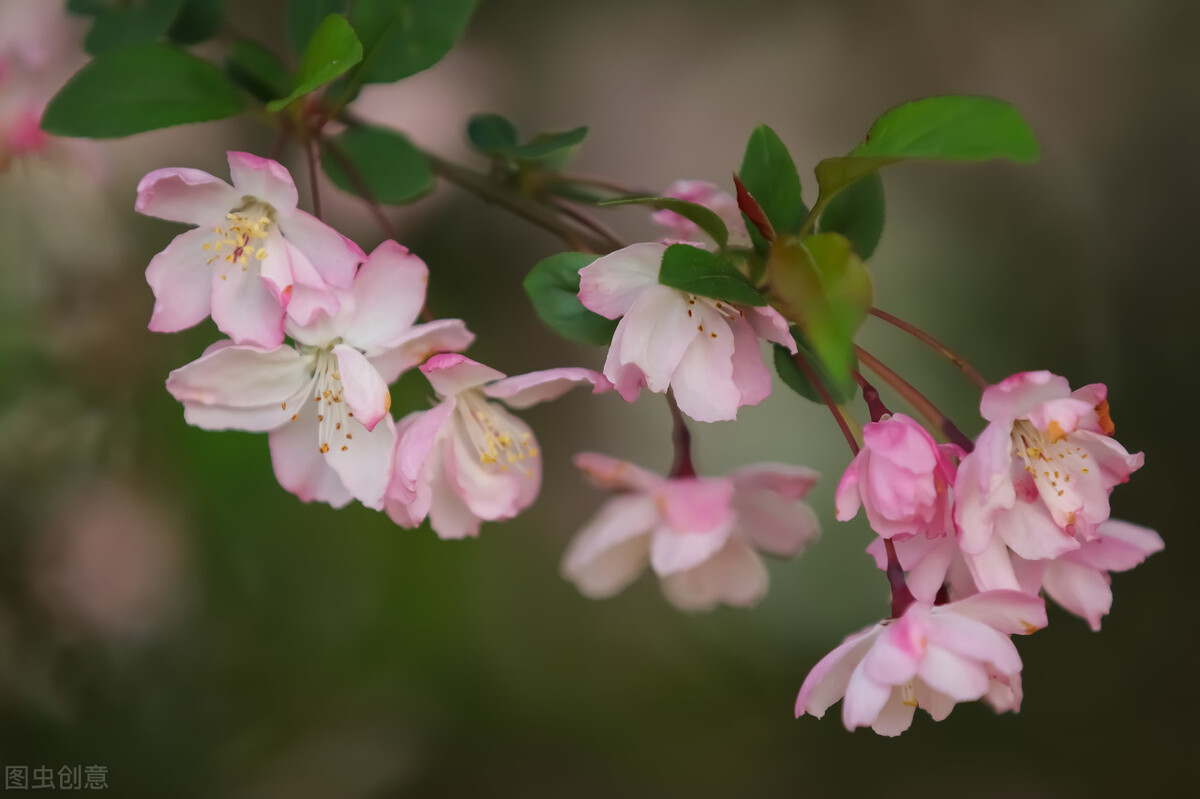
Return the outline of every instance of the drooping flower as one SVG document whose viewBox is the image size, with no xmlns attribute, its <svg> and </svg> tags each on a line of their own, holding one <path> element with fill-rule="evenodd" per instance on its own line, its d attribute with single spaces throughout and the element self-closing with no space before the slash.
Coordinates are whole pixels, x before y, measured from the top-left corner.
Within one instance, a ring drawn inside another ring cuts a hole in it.
<svg viewBox="0 0 1200 799">
<path fill-rule="evenodd" d="M 954 458 L 962 455 L 962 450 L 953 444 L 938 445 L 921 425 L 905 414 L 897 413 L 865 425 L 863 429 L 863 445 L 846 470 L 836 490 L 837 520 L 847 521 L 856 515 L 860 506 L 864 507 L 872 529 L 882 537 L 903 540 L 916 535 L 938 537 L 953 533 L 951 489 L 955 474 Z"/>
<path fill-rule="evenodd" d="M 829 707 L 841 698 L 843 722 L 848 730 L 867 725 L 885 737 L 898 735 L 910 727 L 915 709 L 920 706 L 936 720 L 947 718 L 956 703 L 987 699 L 997 712 L 1020 710 L 1022 661 L 1009 635 L 1031 633 L 1047 624 L 1043 600 L 1018 591 L 992 591 L 940 606 L 915 601 L 898 619 L 890 619 L 850 636 L 812 669 L 800 689 L 795 708 L 797 718 L 805 713 L 821 718 Z"/>
<path fill-rule="evenodd" d="M 1151 529 L 1119 520 L 1110 519 L 1098 525 L 1095 538 L 1083 543 L 1079 549 L 1068 552 L 1053 560 L 1028 561 L 1017 557 L 1013 558 L 1017 577 L 1024 591 L 1035 594 L 1040 590 L 1066 610 L 1086 620 L 1094 631 L 1099 631 L 1102 617 L 1109 613 L 1113 601 L 1110 572 L 1131 570 L 1152 554 L 1165 548 L 1161 537 Z"/>
<path fill-rule="evenodd" d="M 678 199 L 706 207 L 714 212 L 725 224 L 729 233 L 729 244 L 735 246 L 749 246 L 751 241 L 735 197 L 710 182 L 695 180 L 681 180 L 673 183 L 664 193 L 664 197 Z M 700 236 L 700 229 L 695 223 L 669 209 L 660 209 L 652 214 L 652 220 L 668 230 L 667 240 L 673 242 L 693 242 Z"/>
<path fill-rule="evenodd" d="M 694 420 L 708 422 L 734 419 L 740 406 L 757 404 L 771 393 L 771 377 L 762 361 L 759 338 L 797 349 L 785 319 L 774 308 L 736 305 L 696 295 L 659 284 L 658 277 L 666 244 L 638 243 L 598 259 L 581 270 L 579 298 L 585 307 L 609 319 L 621 318 L 609 348 L 604 373 L 626 401 L 633 402 L 643 386 L 658 394 L 672 387 L 680 409 Z"/>
<path fill-rule="evenodd" d="M 445 353 L 432 356 L 421 368 L 441 401 L 429 410 L 410 413 L 398 422 L 393 471 L 386 499 L 386 511 L 396 523 L 409 528 L 418 526 L 428 515 L 432 528 L 444 539 L 478 535 L 481 522 L 510 519 L 534 502 L 541 485 L 540 448 L 529 426 L 493 400 L 500 400 L 516 410 L 554 399 L 579 384 L 592 384 L 595 394 L 612 388 L 602 375 L 584 368 L 557 368 L 510 377 L 461 355 Z"/>
<path fill-rule="evenodd" d="M 233 186 L 201 170 L 182 168 L 156 169 L 139 182 L 136 210 L 146 215 L 199 226 L 176 237 L 149 265 L 145 275 L 157 299 L 148 328 L 160 332 L 175 332 L 195 325 L 211 314 L 217 326 L 237 343 L 271 348 L 283 342 L 285 311 L 297 324 L 306 325 L 319 313 L 334 314 L 338 310 L 336 289 L 348 288 L 364 255 L 360 248 L 332 228 L 297 207 L 298 191 L 288 171 L 277 162 L 242 152 L 227 153 Z"/>
<path fill-rule="evenodd" d="M 1094 539 L 1097 526 L 1109 517 L 1109 493 L 1143 464 L 1142 453 L 1130 454 L 1114 438 L 1104 385 L 1093 384 L 1072 392 L 1065 378 L 1044 371 L 1019 373 L 984 391 L 980 411 L 989 424 L 977 440 L 973 451 L 961 461 L 955 486 L 956 504 L 955 518 L 961 533 L 961 544 L 965 552 L 976 554 L 988 549 L 993 535 L 999 535 L 1014 553 L 1029 560 L 1050 559 L 1079 548 L 1080 542 Z"/>
<path fill-rule="evenodd" d="M 791 558 L 819 534 L 818 522 L 811 508 L 802 501 L 818 476 L 809 469 L 781 464 L 760 464 L 743 467 L 724 477 L 662 477 L 626 462 L 594 453 L 580 453 L 575 464 L 598 486 L 617 492 L 579 532 L 564 555 L 562 571 L 587 597 L 610 597 L 631 583 L 649 565 L 659 577 L 666 598 L 683 610 L 707 610 L 718 604 L 752 606 L 765 595 L 769 579 L 759 552 Z"/>
<path fill-rule="evenodd" d="M 268 431 L 274 471 L 281 485 L 305 501 L 323 501 L 340 508 L 354 497 L 370 507 L 380 509 L 390 474 L 396 431 L 388 411 L 390 404 L 389 383 L 436 351 L 465 348 L 474 339 L 460 320 L 445 320 L 412 326 L 424 301 L 427 270 L 423 262 L 393 241 L 382 243 L 359 269 L 351 287 L 337 292 L 338 313 L 319 313 L 305 326 L 289 320 L 288 331 L 296 345 L 270 348 L 219 341 L 199 359 L 170 373 L 166 388 L 185 405 L 185 417 L 191 424 L 210 429 Z"/>
</svg>

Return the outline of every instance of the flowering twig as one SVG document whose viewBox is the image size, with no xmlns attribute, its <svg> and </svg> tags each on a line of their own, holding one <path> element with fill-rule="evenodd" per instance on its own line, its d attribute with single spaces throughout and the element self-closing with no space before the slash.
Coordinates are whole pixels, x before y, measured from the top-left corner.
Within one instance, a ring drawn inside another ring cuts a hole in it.
<svg viewBox="0 0 1200 799">
<path fill-rule="evenodd" d="M 833 399 L 815 371 L 800 352 L 792 356 L 794 361 L 817 391 L 825 404 L 830 410 L 838 424 L 852 452 L 857 455 L 859 448 L 859 443 L 843 411 Z"/>
<path fill-rule="evenodd" d="M 859 359 L 865 366 L 878 375 L 908 402 L 937 430 L 941 431 L 947 439 L 969 452 L 974 448 L 970 438 L 961 432 L 954 423 L 927 398 L 908 382 L 861 347 L 856 345 L 856 353 Z"/>
<path fill-rule="evenodd" d="M 673 393 L 669 391 L 666 396 L 673 420 L 673 429 L 672 436 L 674 448 L 674 460 L 669 476 L 673 478 L 678 477 L 695 477 L 696 473 L 691 454 L 691 435 L 683 415 L 679 408 Z"/>
<path fill-rule="evenodd" d="M 940 354 L 956 366 L 981 389 L 986 388 L 990 383 L 970 364 L 928 333 L 878 308 L 872 307 L 870 313 L 908 333 Z"/>
</svg>

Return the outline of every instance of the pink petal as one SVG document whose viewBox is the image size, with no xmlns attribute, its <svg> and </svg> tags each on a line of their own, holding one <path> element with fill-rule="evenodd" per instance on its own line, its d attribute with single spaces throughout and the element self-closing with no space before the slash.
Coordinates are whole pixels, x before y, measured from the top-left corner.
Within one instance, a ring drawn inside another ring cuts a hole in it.
<svg viewBox="0 0 1200 799">
<path fill-rule="evenodd" d="M 1019 499 L 1012 509 L 997 514 L 995 525 L 996 534 L 1018 555 L 1029 560 L 1052 559 L 1079 548 L 1080 542 L 1072 535 L 1058 526 L 1042 502 L 1027 502 Z"/>
<path fill-rule="evenodd" d="M 760 307 L 749 307 L 744 309 L 745 317 L 759 337 L 765 340 L 783 345 L 794 355 L 798 350 L 787 321 L 778 311 L 768 305 Z"/>
<path fill-rule="evenodd" d="M 917 702 L 904 702 L 904 692 L 898 688 L 894 688 L 891 692 L 886 703 L 871 726 L 874 732 L 885 737 L 894 737 L 899 735 L 910 728 L 916 708 Z"/>
<path fill-rule="evenodd" d="M 1028 634 L 1046 626 L 1047 620 L 1045 605 L 1041 598 L 1013 590 L 991 590 L 940 607 L 938 612 L 952 612 L 980 621 L 1005 634 Z"/>
<path fill-rule="evenodd" d="M 385 381 L 390 384 L 407 370 L 424 362 L 436 353 L 461 351 L 470 346 L 475 337 L 460 319 L 443 319 L 411 327 L 388 348 L 367 350 L 367 356 Z"/>
<path fill-rule="evenodd" d="M 310 380 L 300 387 L 287 401 L 250 407 L 213 404 L 187 403 L 184 408 L 184 417 L 188 424 L 205 429 L 214 430 L 234 429 L 255 432 L 266 432 L 277 428 L 294 419 L 310 399 L 314 383 Z"/>
<path fill-rule="evenodd" d="M 287 305 L 285 327 L 290 332 L 293 327 L 304 328 L 312 326 L 315 320 L 321 317 L 331 317 L 340 311 L 340 304 L 337 296 L 334 292 L 314 288 L 297 283 L 290 288 L 290 300 Z M 326 342 L 337 336 L 326 337 L 301 334 L 297 340 L 307 344 L 307 339 L 314 339 Z"/>
<path fill-rule="evenodd" d="M 836 520 L 841 521 L 849 521 L 856 516 L 861 506 L 861 492 L 859 482 L 859 467 L 863 460 L 865 450 L 861 450 L 851 461 L 841 478 L 835 492 Z"/>
<path fill-rule="evenodd" d="M 711 422 L 735 419 L 741 402 L 740 388 L 734 383 L 732 362 L 734 347 L 733 336 L 717 312 L 696 314 L 705 320 L 703 333 L 698 331 L 671 376 L 671 385 L 680 410 L 696 421 Z M 718 333 L 716 338 L 710 337 L 713 332 Z"/>
<path fill-rule="evenodd" d="M 1063 398 L 1048 400 L 1037 405 L 1029 411 L 1028 418 L 1038 430 L 1045 432 L 1049 431 L 1052 424 L 1058 425 L 1058 431 L 1065 433 L 1072 433 L 1078 428 L 1082 419 L 1094 414 L 1094 406 L 1071 396 Z"/>
<path fill-rule="evenodd" d="M 600 393 L 612 389 L 612 384 L 602 375 L 589 369 L 573 367 L 566 367 L 538 371 L 501 379 L 484 388 L 483 393 L 490 397 L 503 400 L 507 405 L 515 409 L 527 408 L 539 403 L 556 399 L 578 385 L 589 384 L 593 386 L 593 393 Z"/>
<path fill-rule="evenodd" d="M 274 430 L 268 435 L 273 467 L 280 485 L 306 502 L 316 501 L 325 502 L 336 508 L 348 504 L 353 497 L 337 474 L 328 464 L 319 449 L 318 438 L 317 406 L 312 402 L 305 402 L 297 418 Z"/>
<path fill-rule="evenodd" d="M 978 662 L 936 645 L 930 644 L 922 661 L 918 672 L 921 679 L 933 689 L 958 701 L 973 701 L 981 698 L 987 693 L 989 682 L 987 671 Z"/>
<path fill-rule="evenodd" d="M 1068 380 L 1047 371 L 1017 373 L 984 390 L 981 402 L 981 415 L 989 421 L 1009 421 L 1027 416 L 1039 403 L 1069 397 L 1071 393 Z"/>
<path fill-rule="evenodd" d="M 1068 611 L 1087 620 L 1093 631 L 1100 631 L 1102 617 L 1110 613 L 1112 602 L 1111 579 L 1107 573 L 1082 564 L 1059 559 L 1048 564 L 1043 579 L 1043 588 L 1048 596 Z"/>
<path fill-rule="evenodd" d="M 432 496 L 429 514 L 431 527 L 441 539 L 457 539 L 478 536 L 481 519 L 473 514 L 447 481 L 435 478 L 432 483 Z"/>
<path fill-rule="evenodd" d="M 914 692 L 917 705 L 926 711 L 934 721 L 940 721 L 949 716 L 956 703 L 954 699 L 930 687 L 919 679 L 914 682 Z"/>
<path fill-rule="evenodd" d="M 691 569 L 675 572 L 661 578 L 662 588 L 667 599 L 679 609 L 692 612 L 710 610 L 719 604 L 735 607 L 752 607 L 766 595 L 769 579 L 761 559 L 744 541 L 730 537 L 722 549 L 710 558 Z"/>
<path fill-rule="evenodd" d="M 873 644 L 883 626 L 877 624 L 849 636 L 836 648 L 820 660 L 808 674 L 801 687 L 795 705 L 796 718 L 806 713 L 818 718 L 823 717 L 825 711 L 845 694 L 851 675 Z"/>
<path fill-rule="evenodd" d="M 527 476 L 520 467 L 501 471 L 502 464 L 484 464 L 470 438 L 461 414 L 451 420 L 452 436 L 444 442 L 446 462 L 446 476 L 452 488 L 475 517 L 491 521 L 513 518 L 525 505 L 523 500 L 530 494 L 521 483 L 527 481 L 535 484 L 540 484 L 540 459 L 535 458 L 524 467 L 531 472 Z M 506 421 L 515 429 L 531 436 L 528 426 L 510 415 Z"/>
<path fill-rule="evenodd" d="M 785 498 L 793 500 L 803 498 L 819 480 L 819 474 L 811 468 L 791 464 L 775 463 L 759 463 L 740 467 L 730 472 L 728 476 L 733 480 L 738 489 L 759 489 L 775 493 Z"/>
<path fill-rule="evenodd" d="M 375 249 L 354 278 L 350 294 L 353 299 L 353 314 L 342 335 L 347 342 L 364 351 L 380 350 L 394 346 L 407 334 L 423 306 L 428 278 L 428 270 L 422 260 L 394 241 L 385 241 Z"/>
<path fill-rule="evenodd" d="M 359 423 L 357 410 L 356 417 L 347 419 L 345 430 L 345 438 L 333 441 L 324 459 L 337 474 L 348 491 L 365 506 L 378 510 L 383 508 L 385 491 L 389 483 L 396 440 L 396 427 L 390 416 L 382 416 L 382 424 L 377 424 L 371 429 Z"/>
<path fill-rule="evenodd" d="M 928 620 L 928 638 L 931 643 L 968 659 L 990 665 L 993 671 L 1009 674 L 1021 671 L 1022 663 L 1016 648 L 1008 636 L 978 620 L 950 612 L 934 612 Z"/>
<path fill-rule="evenodd" d="M 452 396 L 466 390 L 480 386 L 485 383 L 504 378 L 504 374 L 457 353 L 444 353 L 432 356 L 420 368 L 436 392 L 441 396 Z"/>
<path fill-rule="evenodd" d="M 456 399 L 449 397 L 427 411 L 415 412 L 406 416 L 402 422 L 403 432 L 399 433 L 394 462 L 395 470 L 394 483 L 398 482 L 405 488 L 412 491 L 425 472 L 425 466 L 444 426 L 448 423 L 456 408 Z"/>
<path fill-rule="evenodd" d="M 579 299 L 586 308 L 609 319 L 615 319 L 628 313 L 644 290 L 658 284 L 658 275 L 666 245 L 658 243 L 638 243 L 597 259 L 579 271 L 580 283 Z"/>
<path fill-rule="evenodd" d="M 819 535 L 819 522 L 811 507 L 784 494 L 766 489 L 739 487 L 734 495 L 733 506 L 737 516 L 737 527 L 748 540 L 759 550 L 779 557 L 789 558 L 794 556 L 805 546 Z"/>
<path fill-rule="evenodd" d="M 592 483 L 601 488 L 616 491 L 626 490 L 635 491 L 650 491 L 663 482 L 664 478 L 628 462 L 597 453 L 583 452 L 575 455 L 574 463 Z"/>
<path fill-rule="evenodd" d="M 1097 540 L 1085 543 L 1070 559 L 1104 571 L 1123 571 L 1134 568 L 1150 555 L 1163 549 L 1164 543 L 1161 537 L 1151 529 L 1123 521 L 1111 519 L 1098 526 Z"/>
<path fill-rule="evenodd" d="M 643 372 L 646 386 L 653 392 L 663 393 L 672 382 L 672 376 L 688 348 L 698 335 L 696 314 L 689 316 L 689 305 L 685 295 L 675 289 L 656 285 L 644 290 L 619 324 L 617 332 L 621 332 L 618 364 L 634 364 Z M 724 372 L 727 383 L 733 370 L 729 362 L 732 356 L 732 336 L 727 334 L 721 341 L 721 347 L 726 353 Z M 615 384 L 619 384 L 606 362 L 605 376 Z M 697 302 L 692 311 L 702 304 Z M 719 316 L 714 310 L 711 315 Z"/>
<path fill-rule="evenodd" d="M 655 497 L 663 513 L 665 520 L 676 533 L 704 533 L 731 524 L 733 518 L 732 503 L 734 488 L 732 481 L 726 478 L 676 478 L 663 481 L 656 490 Z"/>
<path fill-rule="evenodd" d="M 962 553 L 964 560 L 973 581 L 980 591 L 1008 590 L 1019 591 L 1022 587 L 1016 575 L 1010 550 L 998 536 L 992 538 L 987 548 L 979 554 Z"/>
<path fill-rule="evenodd" d="M 278 346 L 284 339 L 284 310 L 268 281 L 258 276 L 255 270 L 241 268 L 235 265 L 227 265 L 226 269 L 212 273 L 212 316 L 219 329 L 237 342 L 264 347 Z"/>
<path fill-rule="evenodd" d="M 609 347 L 603 369 L 604 375 L 614 386 L 624 401 L 629 402 L 635 401 L 646 384 L 646 378 L 640 367 L 635 364 L 625 364 L 621 362 L 621 353 L 624 346 L 625 333 L 628 326 L 624 317 L 618 324 Z"/>
<path fill-rule="evenodd" d="M 296 208 L 298 201 L 297 189 L 287 169 L 275 161 L 243 152 L 229 151 L 227 155 L 233 185 L 239 195 L 251 196 L 272 206 L 280 216 Z"/>
<path fill-rule="evenodd" d="M 729 324 L 734 340 L 734 348 L 732 358 L 732 380 L 740 395 L 739 405 L 756 405 L 771 394 L 771 375 L 764 365 L 758 338 L 745 319 L 733 319 Z"/>
<path fill-rule="evenodd" d="M 200 170 L 184 168 L 170 168 L 151 171 L 138 183 L 135 210 L 143 214 L 167 220 L 205 226 L 207 235 L 212 233 L 206 227 L 225 222 L 227 212 L 241 204 L 241 194 L 219 178 Z"/>
<path fill-rule="evenodd" d="M 366 358 L 354 348 L 344 344 L 339 344 L 333 348 L 332 353 L 337 357 L 340 379 L 345 392 L 344 399 L 355 415 L 355 419 L 369 431 L 373 430 L 379 420 L 387 415 L 391 402 L 389 390 L 376 370 Z"/>
<path fill-rule="evenodd" d="M 651 542 L 651 567 L 660 577 L 696 567 L 714 555 L 723 548 L 732 530 L 732 520 L 707 532 L 676 532 L 668 526 L 661 526 L 654 532 Z"/>
<path fill-rule="evenodd" d="M 575 584 L 584 595 L 593 598 L 602 598 L 614 595 L 631 583 L 648 563 L 650 532 L 659 517 L 653 499 L 645 495 L 626 495 L 612 498 L 580 530 L 567 549 L 562 566 L 563 576 Z"/>
<path fill-rule="evenodd" d="M 874 724 L 888 701 L 894 689 L 890 686 L 882 685 L 871 680 L 864 674 L 865 659 L 854 670 L 850 677 L 843 700 L 842 713 L 844 725 L 849 731 L 861 726 L 870 726 Z"/>
<path fill-rule="evenodd" d="M 226 346 L 212 349 L 196 360 L 171 372 L 166 381 L 166 389 L 181 403 L 248 408 L 284 403 L 309 382 L 310 362 L 289 346 L 267 349 L 250 346 Z"/>
<path fill-rule="evenodd" d="M 348 288 L 355 282 L 356 268 L 366 257 L 365 253 L 353 242 L 322 221 L 302 210 L 295 209 L 280 214 L 278 220 L 279 229 L 292 245 L 304 254 L 327 285 L 340 288 Z M 381 248 L 405 250 L 394 242 L 387 241 L 374 251 L 378 253 Z M 423 289 L 420 296 L 423 302 Z M 418 261 L 415 256 L 408 256 Z"/>
<path fill-rule="evenodd" d="M 914 603 L 903 615 L 886 626 L 862 664 L 865 676 L 873 682 L 893 686 L 903 685 L 915 676 L 926 653 L 926 628 L 925 617 L 929 607 Z"/>
<path fill-rule="evenodd" d="M 960 545 L 966 554 L 980 554 L 989 546 L 994 530 L 994 517 L 999 510 L 1012 507 L 1017 499 L 1012 479 L 1011 426 L 1003 423 L 989 424 L 975 442 L 975 449 L 961 461 L 954 484 L 955 502 L 955 522 L 960 532 Z"/>
<path fill-rule="evenodd" d="M 208 257 L 202 246 L 212 234 L 208 229 L 199 228 L 176 236 L 169 245 L 152 259 L 146 270 L 146 279 L 156 298 L 148 329 L 157 332 L 174 332 L 188 328 L 204 320 L 211 313 L 213 270 L 206 262 Z"/>
</svg>

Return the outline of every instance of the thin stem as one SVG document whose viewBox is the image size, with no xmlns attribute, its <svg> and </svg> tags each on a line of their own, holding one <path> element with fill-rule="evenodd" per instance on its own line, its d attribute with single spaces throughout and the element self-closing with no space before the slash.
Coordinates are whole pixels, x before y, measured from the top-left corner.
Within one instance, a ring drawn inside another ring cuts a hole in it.
<svg viewBox="0 0 1200 799">
<path fill-rule="evenodd" d="M 873 422 L 878 422 L 885 415 L 889 415 L 890 411 L 884 404 L 881 399 L 877 389 L 867 381 L 863 375 L 857 371 L 853 371 L 852 374 L 862 391 L 863 398 L 867 406 Z"/>
<path fill-rule="evenodd" d="M 617 235 L 610 228 L 574 207 L 568 202 L 561 200 L 556 200 L 552 203 L 560 212 L 591 230 L 599 236 L 604 237 L 609 243 L 608 251 L 622 249 L 625 245 Z"/>
<path fill-rule="evenodd" d="M 927 398 L 908 382 L 861 347 L 856 345 L 856 352 L 860 361 L 869 369 L 878 375 L 909 403 L 933 427 L 942 433 L 948 440 L 969 452 L 973 449 L 973 441 L 961 432 L 954 423 Z"/>
<path fill-rule="evenodd" d="M 910 605 L 914 602 L 915 598 L 908 587 L 905 578 L 904 570 L 900 564 L 893 542 L 890 538 L 884 538 L 887 557 L 887 567 L 886 572 L 890 585 L 892 597 L 891 618 L 899 618 Z"/>
<path fill-rule="evenodd" d="M 792 356 L 794 361 L 818 392 L 824 403 L 830 410 L 839 426 L 853 454 L 857 454 L 859 450 L 859 444 L 842 410 L 833 399 L 813 368 L 804 357 L 802 351 Z"/>
<path fill-rule="evenodd" d="M 631 186 L 615 182 L 611 180 L 588 176 L 559 174 L 555 177 L 554 184 L 565 183 L 573 183 L 588 186 L 619 195 L 642 196 L 650 196 L 654 193 L 646 189 Z"/>
<path fill-rule="evenodd" d="M 691 448 L 691 435 L 683 415 L 679 408 L 673 392 L 668 391 L 666 398 L 671 412 L 673 423 L 673 430 L 672 437 L 674 448 L 674 461 L 669 474 L 671 478 L 684 477 L 695 477 L 696 473 L 692 459 Z"/>
<path fill-rule="evenodd" d="M 989 384 L 978 371 L 964 359 L 956 354 L 938 340 L 928 333 L 878 308 L 872 308 L 870 312 L 877 317 L 908 333 L 940 354 L 961 370 L 981 389 L 987 388 Z"/>
<path fill-rule="evenodd" d="M 311 196 L 313 207 L 313 214 L 319 219 L 323 219 L 318 183 L 319 185 L 319 178 L 317 166 L 317 157 L 316 150 L 318 142 L 314 139 L 303 142 L 310 176 Z"/>
</svg>

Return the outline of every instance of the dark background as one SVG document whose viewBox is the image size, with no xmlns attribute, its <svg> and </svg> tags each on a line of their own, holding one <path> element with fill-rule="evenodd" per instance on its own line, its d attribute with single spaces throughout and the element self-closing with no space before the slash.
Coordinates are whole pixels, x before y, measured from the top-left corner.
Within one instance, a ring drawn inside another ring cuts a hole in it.
<svg viewBox="0 0 1200 799">
<path fill-rule="evenodd" d="M 1023 110 L 1043 145 L 1040 165 L 900 166 L 887 173 L 888 227 L 873 263 L 879 305 L 934 332 L 995 380 L 1018 370 L 1048 368 L 1079 384 L 1106 381 L 1120 441 L 1147 454 L 1147 466 L 1113 495 L 1113 515 L 1159 529 L 1168 548 L 1114 583 L 1116 601 L 1100 635 L 1055 608 L 1049 629 L 1018 642 L 1025 663 L 1023 712 L 998 717 L 982 704 L 960 706 L 941 724 L 922 714 L 899 740 L 843 730 L 837 706 L 822 720 L 792 718 L 793 699 L 807 670 L 846 635 L 886 614 L 886 583 L 862 551 L 871 538 L 864 522 L 835 523 L 830 496 L 848 456 L 828 413 L 783 389 L 733 423 L 696 427 L 698 466 L 715 473 L 758 459 L 810 464 L 825 476 L 815 497 L 824 537 L 796 562 L 772 564 L 773 590 L 755 610 L 685 615 L 668 606 L 649 577 L 611 601 L 587 601 L 557 575 L 564 544 L 603 499 L 569 467 L 572 453 L 591 448 L 663 469 L 670 463 L 669 420 L 662 399 L 649 394 L 634 406 L 581 393 L 523 413 L 538 432 L 548 469 L 539 504 L 514 522 L 485 525 L 481 539 L 443 543 L 426 528 L 406 532 L 372 511 L 304 505 L 274 483 L 264 436 L 189 429 L 161 381 L 215 338 L 211 325 L 170 337 L 145 331 L 153 299 L 141 276 L 146 262 L 182 228 L 133 214 L 136 179 L 158 166 L 196 166 L 224 176 L 224 149 L 268 150 L 271 132 L 237 121 L 161 131 L 100 148 L 107 170 L 99 188 L 48 166 L 0 172 L 0 311 L 0 760 L 9 765 L 106 764 L 114 797 L 362 797 L 1075 796 L 1172 795 L 1195 793 L 1197 692 L 1194 493 L 1196 489 L 1196 204 L 1200 6 L 1189 2 L 793 2 L 485 0 L 460 49 L 426 74 L 363 96 L 359 113 L 403 127 L 424 147 L 469 162 L 460 130 L 471 112 L 501 110 L 529 132 L 587 124 L 592 128 L 573 169 L 659 189 L 684 176 L 728 183 L 752 126 L 768 122 L 790 146 L 812 202 L 816 160 L 848 150 L 883 109 L 915 97 L 956 92 L 1002 96 Z M 461 192 L 447 188 L 396 216 L 405 243 L 430 264 L 432 310 L 465 319 L 479 337 L 470 355 L 506 372 L 602 362 L 602 353 L 561 342 L 535 320 L 519 282 L 534 261 L 563 248 L 555 239 Z M 972 434 L 980 429 L 973 386 L 917 343 L 870 319 L 859 340 L 918 385 Z M 361 205 L 324 185 L 328 218 L 369 250 L 382 238 Z M 236 30 L 280 44 L 279 3 L 237 4 Z M 409 377 L 396 389 L 396 412 L 424 406 L 427 386 Z M 631 238 L 651 232 L 642 212 L 623 210 L 606 218 Z M 287 156 L 305 193 L 301 162 Z"/>
</svg>

